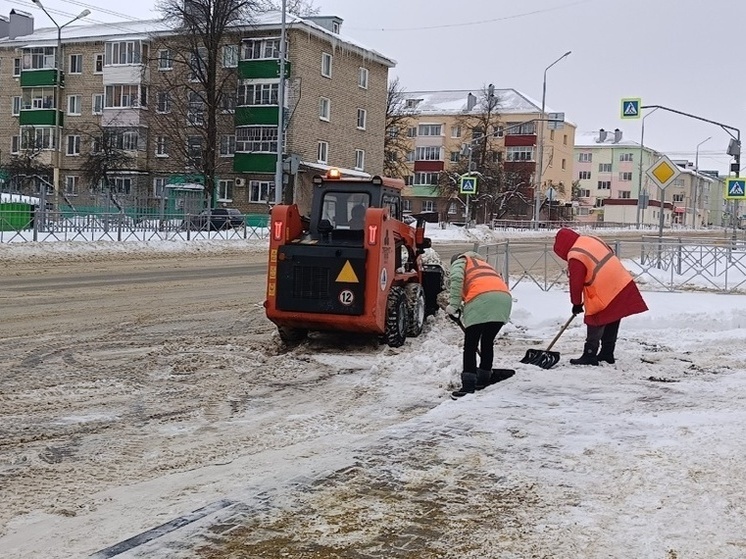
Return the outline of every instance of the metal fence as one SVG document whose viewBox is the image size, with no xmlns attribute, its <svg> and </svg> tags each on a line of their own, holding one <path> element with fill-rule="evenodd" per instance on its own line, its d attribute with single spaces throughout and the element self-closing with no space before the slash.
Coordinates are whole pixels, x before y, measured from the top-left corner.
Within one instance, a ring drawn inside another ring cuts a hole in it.
<svg viewBox="0 0 746 559">
<path fill-rule="evenodd" d="M 746 243 L 740 240 L 703 238 L 676 238 L 652 236 L 644 237 L 640 240 L 621 239 L 608 242 L 632 274 L 641 289 L 663 291 L 712 291 L 722 293 L 746 293 Z M 530 281 L 545 291 L 558 287 L 567 288 L 566 263 L 553 252 L 553 239 L 544 241 L 529 240 L 525 241 L 507 240 L 499 243 L 479 245 L 476 249 L 515 286 L 521 282 Z"/>
<path fill-rule="evenodd" d="M 72 215 L 52 211 L 36 214 L 34 212 L 2 211 L 0 215 L 0 243 L 66 241 L 137 241 L 231 239 L 268 239 L 268 231 L 265 220 L 257 220 L 245 215 L 243 223 L 235 227 L 231 226 L 220 228 L 211 227 L 209 220 L 197 219 L 195 215 L 187 214 L 164 214 L 162 218 L 146 216 L 139 218 L 133 218 L 123 213 L 78 214 Z"/>
</svg>

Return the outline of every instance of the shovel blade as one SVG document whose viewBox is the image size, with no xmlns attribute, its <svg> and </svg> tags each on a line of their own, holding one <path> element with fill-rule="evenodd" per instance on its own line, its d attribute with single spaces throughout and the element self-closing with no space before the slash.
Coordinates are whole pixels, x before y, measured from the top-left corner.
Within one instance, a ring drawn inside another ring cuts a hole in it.
<svg viewBox="0 0 746 559">
<path fill-rule="evenodd" d="M 543 350 L 529 349 L 521 362 L 535 365 L 545 369 L 549 369 L 559 362 L 560 358 L 560 352 Z"/>
</svg>

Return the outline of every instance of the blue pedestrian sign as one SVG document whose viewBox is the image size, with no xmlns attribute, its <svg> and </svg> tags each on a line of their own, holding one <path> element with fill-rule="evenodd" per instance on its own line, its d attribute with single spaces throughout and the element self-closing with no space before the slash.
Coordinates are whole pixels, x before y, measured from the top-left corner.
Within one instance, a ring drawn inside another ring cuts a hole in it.
<svg viewBox="0 0 746 559">
<path fill-rule="evenodd" d="M 735 199 L 737 200 L 746 199 L 746 178 L 726 178 L 726 192 L 725 199 Z"/>
<path fill-rule="evenodd" d="M 621 119 L 636 119 L 640 118 L 641 114 L 641 98 L 625 98 L 621 100 Z"/>
<path fill-rule="evenodd" d="M 477 177 L 469 176 L 462 176 L 460 179 L 460 194 L 476 194 L 477 190 Z"/>
</svg>

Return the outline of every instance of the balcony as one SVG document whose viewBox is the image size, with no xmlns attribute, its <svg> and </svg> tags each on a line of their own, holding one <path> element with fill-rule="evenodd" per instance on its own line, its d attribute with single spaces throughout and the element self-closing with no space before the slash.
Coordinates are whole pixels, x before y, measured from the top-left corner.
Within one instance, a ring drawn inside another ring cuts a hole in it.
<svg viewBox="0 0 746 559">
<path fill-rule="evenodd" d="M 25 69 L 21 72 L 20 81 L 21 87 L 39 87 L 48 86 L 55 87 L 57 84 L 57 79 L 58 71 L 55 69 L 44 68 L 46 69 Z M 60 86 L 64 88 L 65 76 L 63 71 L 59 71 L 60 81 Z"/>
<path fill-rule="evenodd" d="M 279 59 L 260 59 L 258 60 L 243 60 L 239 62 L 237 71 L 239 79 L 279 79 Z M 291 63 L 286 61 L 285 64 L 285 77 L 289 79 L 291 71 Z"/>
<path fill-rule="evenodd" d="M 56 111 L 52 108 L 47 109 L 23 109 L 20 111 L 19 122 L 20 126 L 54 126 L 58 124 L 61 126 L 64 124 L 64 113 L 61 111 Z M 58 122 L 55 121 L 55 112 L 58 112 Z"/>
</svg>

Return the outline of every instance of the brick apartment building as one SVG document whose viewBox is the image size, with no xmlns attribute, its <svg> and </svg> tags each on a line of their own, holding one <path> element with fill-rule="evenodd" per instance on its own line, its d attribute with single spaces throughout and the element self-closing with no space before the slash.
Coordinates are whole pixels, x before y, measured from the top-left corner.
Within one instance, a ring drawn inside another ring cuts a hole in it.
<svg viewBox="0 0 746 559">
<path fill-rule="evenodd" d="M 204 108 L 195 96 L 179 86 L 178 80 L 189 80 L 189 69 L 175 67 L 173 49 L 179 49 L 179 34 L 159 20 L 71 26 L 63 28 L 59 53 L 56 28 L 35 29 L 33 16 L 13 9 L 9 17 L 0 19 L 0 188 L 34 196 L 42 193 L 65 207 L 100 209 L 109 197 L 99 185 L 85 183 L 83 168 L 88 158 L 101 150 L 102 135 L 128 155 L 128 165 L 113 172 L 112 189 L 117 200 L 126 208 L 151 209 L 167 202 L 168 210 L 187 210 L 183 203 L 204 203 L 197 162 L 205 146 L 198 133 L 205 123 Z M 395 62 L 338 34 L 343 20 L 334 16 L 300 18 L 288 15 L 285 96 L 286 133 L 284 156 L 293 175 L 287 178 L 294 200 L 307 210 L 312 176 L 334 166 L 349 174 L 382 174 L 388 72 Z M 247 213 L 266 214 L 273 195 L 277 148 L 278 97 L 281 15 L 278 11 L 260 14 L 251 25 L 231 27 L 220 50 L 219 77 L 233 84 L 217 119 L 220 137 L 216 182 L 217 202 L 240 208 Z M 32 182 L 15 180 L 8 172 L 9 162 L 22 158 L 26 154 L 46 171 Z M 55 141 L 60 138 L 58 165 Z"/>
</svg>

